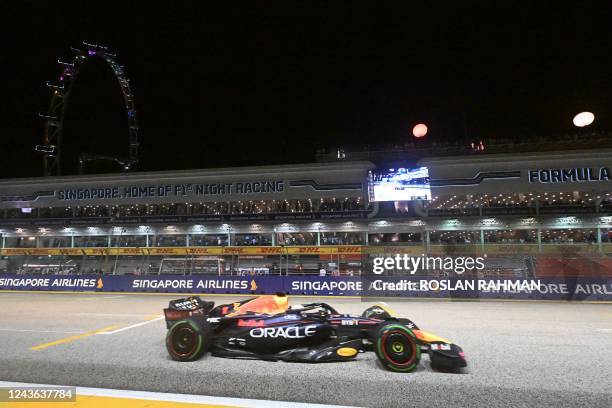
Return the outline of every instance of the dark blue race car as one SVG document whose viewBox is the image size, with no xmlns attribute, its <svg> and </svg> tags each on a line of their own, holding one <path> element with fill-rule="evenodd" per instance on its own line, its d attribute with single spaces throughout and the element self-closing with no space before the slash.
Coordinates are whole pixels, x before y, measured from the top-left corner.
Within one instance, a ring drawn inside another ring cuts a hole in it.
<svg viewBox="0 0 612 408">
<path fill-rule="evenodd" d="M 457 370 L 466 366 L 465 354 L 459 346 L 445 339 L 419 329 L 410 319 L 396 317 L 386 304 L 377 304 L 368 308 L 360 315 L 341 314 L 325 302 L 289 306 L 287 296 L 278 294 L 261 296 L 229 304 L 215 306 L 213 302 L 196 297 L 173 300 L 164 311 L 168 330 L 166 338 L 167 349 L 172 359 L 180 361 L 192 361 L 198 359 L 208 352 L 215 356 L 238 358 L 291 361 L 296 362 L 331 362 L 352 360 L 361 352 L 374 351 L 384 367 L 392 371 L 409 372 L 415 370 L 423 353 L 429 354 L 432 368 L 442 370 Z"/>
</svg>

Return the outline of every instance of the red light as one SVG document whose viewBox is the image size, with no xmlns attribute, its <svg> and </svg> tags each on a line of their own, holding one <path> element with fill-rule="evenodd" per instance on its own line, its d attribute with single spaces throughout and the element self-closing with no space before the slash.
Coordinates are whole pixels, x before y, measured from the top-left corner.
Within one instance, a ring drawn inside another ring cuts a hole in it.
<svg viewBox="0 0 612 408">
<path fill-rule="evenodd" d="M 415 125 L 412 130 L 413 135 L 417 138 L 421 138 L 425 136 L 427 133 L 428 129 L 426 125 L 421 123 L 416 125 Z"/>
</svg>

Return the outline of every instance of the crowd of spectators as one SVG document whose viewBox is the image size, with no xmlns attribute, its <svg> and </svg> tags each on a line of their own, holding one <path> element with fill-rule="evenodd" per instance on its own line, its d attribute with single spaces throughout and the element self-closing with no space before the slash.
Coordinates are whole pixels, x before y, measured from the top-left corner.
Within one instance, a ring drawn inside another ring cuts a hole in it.
<svg viewBox="0 0 612 408">
<path fill-rule="evenodd" d="M 597 243 L 597 236 L 594 230 L 588 229 L 557 229 L 555 230 L 544 230 L 541 234 L 541 242 L 547 244 L 558 244 L 587 243 Z"/>
<path fill-rule="evenodd" d="M 228 238 L 227 234 L 195 234 L 190 236 L 190 246 L 227 246 Z"/>
<path fill-rule="evenodd" d="M 487 243 L 515 244 L 532 243 L 537 243 L 537 230 L 490 230 L 484 232 L 484 242 Z"/>
<path fill-rule="evenodd" d="M 321 245 L 364 245 L 364 233 L 360 232 L 321 232 Z"/>
<path fill-rule="evenodd" d="M 432 231 L 430 234 L 430 243 L 434 245 L 443 245 L 466 244 L 475 244 L 480 242 L 480 235 L 479 231 Z"/>
<path fill-rule="evenodd" d="M 272 238 L 271 234 L 234 234 L 232 237 L 232 245 L 241 246 L 270 246 L 272 243 Z"/>
<path fill-rule="evenodd" d="M 555 192 L 537 194 L 531 193 L 518 193 L 491 195 L 480 195 L 448 196 L 436 197 L 423 205 L 427 216 L 446 216 L 479 215 L 483 216 L 492 215 L 513 215 L 569 213 L 587 213 L 604 212 L 612 209 L 612 205 L 609 195 L 598 195 L 585 192 Z"/>
<path fill-rule="evenodd" d="M 277 233 L 277 245 L 284 245 L 288 246 L 295 245 L 317 245 L 317 238 L 315 233 L 309 232 L 300 232 L 296 233 Z"/>
<path fill-rule="evenodd" d="M 68 218 L 107 217 L 119 218 L 124 217 L 138 217 L 207 215 L 261 214 L 299 213 L 322 212 L 351 211 L 366 210 L 363 200 L 359 197 L 347 197 L 345 198 L 306 199 L 278 200 L 254 200 L 225 202 L 195 203 L 142 204 L 110 206 L 106 205 L 94 205 L 67 207 L 33 208 L 26 212 L 19 209 L 0 210 L 0 218 Z"/>
<path fill-rule="evenodd" d="M 368 234 L 368 245 L 395 245 L 418 244 L 422 244 L 422 233 L 376 233 L 374 234 Z"/>
<path fill-rule="evenodd" d="M 108 236 L 74 236 L 74 247 L 108 247 Z"/>
</svg>

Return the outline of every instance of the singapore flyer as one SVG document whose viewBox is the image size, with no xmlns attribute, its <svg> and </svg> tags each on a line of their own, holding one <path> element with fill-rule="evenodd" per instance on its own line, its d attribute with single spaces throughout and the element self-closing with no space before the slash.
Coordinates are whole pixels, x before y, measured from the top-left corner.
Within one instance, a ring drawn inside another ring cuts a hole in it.
<svg viewBox="0 0 612 408">
<path fill-rule="evenodd" d="M 80 48 L 70 47 L 71 52 L 75 55 L 70 61 L 56 60 L 62 69 L 56 81 L 47 81 L 46 86 L 53 91 L 48 111 L 39 113 L 39 115 L 44 121 L 44 129 L 43 144 L 35 146 L 35 150 L 43 154 L 44 176 L 57 176 L 62 175 L 62 150 L 64 123 L 67 107 L 77 79 L 82 68 L 94 59 L 104 61 L 112 71 L 119 85 L 125 106 L 129 133 L 129 148 L 126 154 L 115 156 L 81 152 L 78 159 L 78 172 L 83 173 L 87 163 L 95 161 L 102 161 L 115 162 L 124 171 L 134 170 L 138 163 L 139 129 L 134 102 L 134 97 L 130 85 L 130 79 L 126 76 L 122 65 L 117 61 L 116 56 L 105 46 L 84 42 Z"/>
</svg>

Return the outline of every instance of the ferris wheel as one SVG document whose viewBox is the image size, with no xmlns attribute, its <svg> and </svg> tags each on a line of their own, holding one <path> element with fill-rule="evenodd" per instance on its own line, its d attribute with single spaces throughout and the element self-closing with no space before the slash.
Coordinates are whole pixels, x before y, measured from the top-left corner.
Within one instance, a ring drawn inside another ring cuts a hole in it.
<svg viewBox="0 0 612 408">
<path fill-rule="evenodd" d="M 52 95 L 48 111 L 38 114 L 44 121 L 44 131 L 43 144 L 35 146 L 35 151 L 43 153 L 44 176 L 61 176 L 61 164 L 63 125 L 66 107 L 77 78 L 82 67 L 94 58 L 105 61 L 111 69 L 119 83 L 125 105 L 129 132 L 129 147 L 127 157 L 119 157 L 86 153 L 80 153 L 79 160 L 79 173 L 83 173 L 86 163 L 94 161 L 109 161 L 117 163 L 125 172 L 135 169 L 138 163 L 138 136 L 139 130 L 133 96 L 130 85 L 130 80 L 126 77 L 123 67 L 116 61 L 116 56 L 105 46 L 83 42 L 80 48 L 70 48 L 74 56 L 70 61 L 57 60 L 62 69 L 57 82 L 49 81 L 45 84 L 51 89 Z"/>
</svg>

